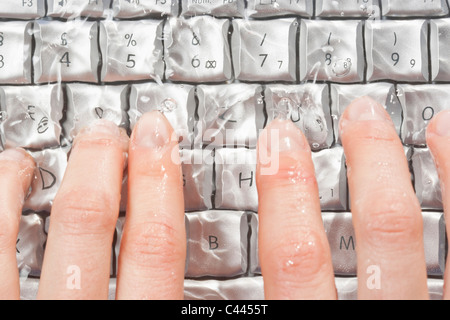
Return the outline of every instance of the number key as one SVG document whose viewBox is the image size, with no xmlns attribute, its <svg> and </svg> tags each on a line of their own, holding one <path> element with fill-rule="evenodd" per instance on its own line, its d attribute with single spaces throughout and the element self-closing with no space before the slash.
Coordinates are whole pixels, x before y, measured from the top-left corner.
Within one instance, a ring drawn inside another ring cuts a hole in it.
<svg viewBox="0 0 450 320">
<path fill-rule="evenodd" d="M 162 29 L 163 21 L 146 20 L 138 21 L 113 21 L 109 20 L 100 22 L 100 40 L 103 62 L 103 66 L 101 76 L 102 81 L 110 82 L 128 80 L 162 79 L 164 66 L 162 59 Z"/>
<path fill-rule="evenodd" d="M 0 22 L 0 83 L 8 84 L 31 83 L 31 46 L 32 40 L 31 36 L 32 24 L 31 22 Z M 17 55 L 22 55 L 23 59 L 19 59 Z"/>
<path fill-rule="evenodd" d="M 279 19 L 270 21 L 234 20 L 233 23 L 232 48 L 235 73 L 237 79 L 249 81 L 296 81 L 296 54 L 295 50 L 296 36 L 298 25 L 297 20 L 293 18 L 286 19 Z"/>
<path fill-rule="evenodd" d="M 97 40 L 97 23 L 93 22 L 77 20 L 65 22 L 55 21 L 47 21 L 39 20 L 34 25 L 34 34 L 36 42 L 35 54 L 33 58 L 34 70 L 34 79 L 36 83 L 43 83 L 61 81 L 72 81 L 97 82 L 97 71 L 99 59 Z"/>
<path fill-rule="evenodd" d="M 426 20 L 404 20 L 400 21 L 388 20 L 381 21 L 367 21 L 365 31 L 366 52 L 367 60 L 367 81 L 384 80 L 409 81 L 412 82 L 424 82 L 428 80 L 428 52 L 427 35 L 428 29 Z"/>
</svg>

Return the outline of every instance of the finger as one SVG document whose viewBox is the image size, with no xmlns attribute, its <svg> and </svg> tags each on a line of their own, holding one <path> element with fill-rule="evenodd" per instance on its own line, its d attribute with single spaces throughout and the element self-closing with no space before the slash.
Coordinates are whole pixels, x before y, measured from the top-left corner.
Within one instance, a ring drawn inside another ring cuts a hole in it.
<svg viewBox="0 0 450 320">
<path fill-rule="evenodd" d="M 128 137 L 125 131 L 108 121 L 99 121 L 92 126 L 83 130 L 75 139 L 64 178 L 53 204 L 50 220 L 51 221 L 38 294 L 38 299 L 107 299 L 108 293 L 110 266 L 110 257 L 114 230 L 118 216 L 123 170 L 128 148 Z"/>
<path fill-rule="evenodd" d="M 445 215 L 445 220 L 450 221 L 450 140 L 450 111 L 447 110 L 440 113 L 431 121 L 427 129 L 427 144 L 433 156 L 438 172 L 440 180 L 443 199 L 443 203 Z M 445 271 L 444 299 L 450 299 L 450 287 L 447 283 L 450 278 L 450 269 L 448 266 Z M 447 235 L 450 230 L 450 225 L 446 223 Z"/>
<path fill-rule="evenodd" d="M 349 187 L 357 247 L 358 285 L 358 297 L 364 299 L 413 299 L 428 298 L 426 277 L 427 277 L 424 253 L 421 209 L 413 189 L 407 162 L 402 145 L 388 114 L 381 105 L 369 98 L 362 98 L 352 103 L 345 111 L 340 121 L 340 131 L 347 162 Z"/>
<path fill-rule="evenodd" d="M 117 293 L 117 299 L 183 299 L 184 274 L 186 253 L 186 239 L 184 219 L 184 205 L 182 181 L 182 176 L 177 139 L 171 126 L 164 116 L 158 110 L 144 115 L 137 124 L 132 135 L 130 143 L 128 173 L 128 208 L 121 246 L 119 259 Z"/>
<path fill-rule="evenodd" d="M 273 120 L 262 133 L 258 142 L 257 184 L 259 199 L 259 249 L 261 269 L 263 274 L 265 295 L 267 299 L 336 299 L 336 293 L 330 249 L 326 236 L 322 219 L 317 184 L 309 146 L 301 131 L 293 125 L 291 121 L 281 120 Z"/>
<path fill-rule="evenodd" d="M 21 214 L 24 200 L 31 183 L 35 166 L 34 161 L 31 156 L 21 149 L 10 149 L 0 153 L 0 226 L 1 224 L 0 233 L 0 300 L 20 299 L 19 276 L 16 257 L 16 242 L 18 234 Z"/>
</svg>

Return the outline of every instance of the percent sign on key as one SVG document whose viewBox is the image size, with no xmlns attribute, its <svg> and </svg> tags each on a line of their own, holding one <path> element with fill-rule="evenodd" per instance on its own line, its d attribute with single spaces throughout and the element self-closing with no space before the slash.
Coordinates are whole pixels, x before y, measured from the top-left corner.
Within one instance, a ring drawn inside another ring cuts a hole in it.
<svg viewBox="0 0 450 320">
<path fill-rule="evenodd" d="M 132 46 L 136 46 L 137 44 L 136 40 L 134 40 L 133 35 L 134 34 L 126 34 L 125 37 L 126 40 L 128 40 L 127 47 L 130 47 L 130 45 Z"/>
</svg>

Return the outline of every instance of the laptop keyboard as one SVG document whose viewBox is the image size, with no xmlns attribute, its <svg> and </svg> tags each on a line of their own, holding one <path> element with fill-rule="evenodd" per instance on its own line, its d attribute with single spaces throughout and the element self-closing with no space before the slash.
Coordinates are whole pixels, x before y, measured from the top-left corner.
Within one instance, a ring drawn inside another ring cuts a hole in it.
<svg viewBox="0 0 450 320">
<path fill-rule="evenodd" d="M 98 118 L 107 119 L 131 131 L 141 115 L 155 109 L 163 112 L 179 136 L 183 173 L 188 243 L 185 276 L 185 299 L 263 299 L 264 293 L 258 258 L 258 201 L 255 177 L 257 133 L 278 114 L 280 106 L 290 110 L 290 119 L 305 133 L 313 152 L 325 228 L 331 248 L 339 299 L 355 299 L 357 294 L 355 239 L 352 225 L 344 155 L 337 124 L 346 106 L 357 97 L 367 94 L 386 107 L 402 140 L 410 165 L 412 181 L 423 210 L 425 247 L 431 299 L 441 299 L 446 248 L 446 235 L 438 176 L 425 139 L 425 128 L 435 114 L 448 107 L 450 96 L 450 40 L 450 19 L 447 1 L 399 0 L 246 0 L 7 0 L 0 7 L 0 128 L 1 148 L 24 147 L 34 158 L 38 166 L 29 196 L 25 202 L 16 249 L 23 299 L 35 299 L 43 259 L 52 203 L 62 179 L 73 139 L 82 128 Z M 117 260 L 125 217 L 127 194 L 123 187 L 120 219 L 117 224 L 112 251 L 110 297 L 114 298 Z"/>
</svg>

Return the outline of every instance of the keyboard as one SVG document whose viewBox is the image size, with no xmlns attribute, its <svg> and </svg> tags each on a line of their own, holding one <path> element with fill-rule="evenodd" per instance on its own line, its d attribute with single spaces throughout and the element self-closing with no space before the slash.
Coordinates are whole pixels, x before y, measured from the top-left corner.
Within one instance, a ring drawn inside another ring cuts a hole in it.
<svg viewBox="0 0 450 320">
<path fill-rule="evenodd" d="M 423 210 L 425 247 L 431 299 L 441 299 L 446 255 L 446 239 L 442 200 L 437 173 L 425 140 L 425 128 L 438 111 L 449 108 L 450 92 L 450 19 L 448 1 L 398 0 L 246 0 L 7 0 L 0 5 L 0 148 L 24 147 L 34 157 L 37 166 L 30 193 L 25 202 L 16 246 L 22 299 L 35 299 L 39 283 L 52 203 L 62 179 L 73 140 L 79 130 L 97 119 L 107 119 L 130 131 L 143 113 L 156 108 L 164 113 L 180 138 L 188 243 L 185 276 L 185 299 L 264 299 L 264 289 L 258 258 L 258 200 L 255 179 L 257 134 L 273 119 L 280 104 L 289 108 L 291 120 L 305 133 L 313 152 L 324 223 L 331 249 L 339 299 L 356 299 L 357 293 L 355 240 L 347 184 L 345 161 L 338 130 L 339 119 L 348 104 L 357 97 L 368 95 L 386 107 L 404 145 L 405 154 L 410 164 L 411 178 Z M 121 211 L 112 246 L 110 298 L 114 298 L 117 261 L 126 213 L 127 188 L 123 188 Z M 230 161 L 239 156 L 240 162 Z"/>
</svg>

